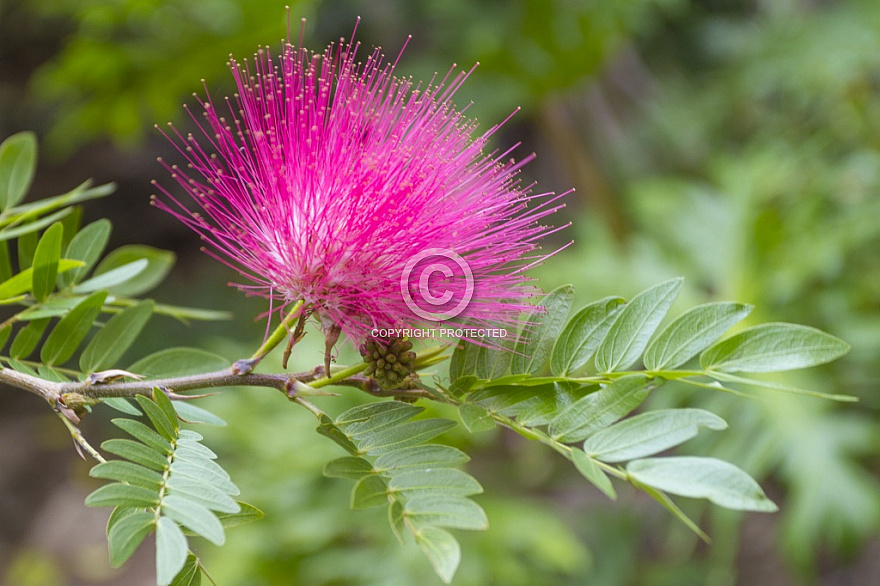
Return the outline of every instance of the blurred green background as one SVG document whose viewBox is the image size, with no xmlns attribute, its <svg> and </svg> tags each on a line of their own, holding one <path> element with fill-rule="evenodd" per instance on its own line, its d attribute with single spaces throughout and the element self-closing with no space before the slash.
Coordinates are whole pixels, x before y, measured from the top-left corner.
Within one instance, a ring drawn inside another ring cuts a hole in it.
<svg viewBox="0 0 880 586">
<path fill-rule="evenodd" d="M 499 430 L 471 436 L 459 431 L 444 438 L 474 456 L 468 470 L 484 484 L 490 531 L 461 535 L 464 557 L 455 585 L 880 584 L 880 431 L 876 388 L 880 375 L 880 6 L 876 0 L 837 1 L 803 0 L 509 0 L 291 0 L 291 37 L 297 40 L 302 16 L 307 46 L 317 49 L 351 31 L 359 14 L 358 40 L 394 55 L 412 33 L 398 71 L 423 79 L 451 67 L 481 64 L 455 99 L 487 128 L 522 107 L 497 138 L 499 146 L 522 141 L 518 155 L 539 154 L 524 172 L 543 191 L 577 189 L 557 223 L 574 222 L 549 248 L 574 238 L 575 244 L 534 272 L 545 289 L 573 281 L 581 304 L 610 293 L 628 296 L 675 274 L 688 278 L 679 308 L 709 300 L 738 300 L 758 306 L 748 322 L 791 321 L 817 326 L 852 343 L 853 352 L 831 366 L 786 375 L 783 381 L 826 392 L 856 394 L 862 402 L 848 405 L 766 393 L 751 401 L 667 386 L 653 396 L 653 406 L 701 405 L 727 418 L 731 429 L 689 443 L 683 452 L 721 456 L 752 472 L 782 509 L 776 515 L 742 515 L 683 501 L 713 537 L 712 546 L 702 544 L 653 502 L 623 486 L 618 502 L 607 501 L 559 457 Z M 189 129 L 181 104 L 206 84 L 215 98 L 235 91 L 225 63 L 230 53 L 243 60 L 260 45 L 277 45 L 286 32 L 285 2 L 228 0 L 5 0 L 0 3 L 0 138 L 25 128 L 39 132 L 43 149 L 34 195 L 59 193 L 88 177 L 119 183 L 118 194 L 86 209 L 86 219 L 111 216 L 115 226 L 112 244 L 145 243 L 177 251 L 178 265 L 157 299 L 236 311 L 235 321 L 191 326 L 156 319 L 138 354 L 184 343 L 206 347 L 233 359 L 249 354 L 262 337 L 262 325 L 252 319 L 266 307 L 224 286 L 233 273 L 198 252 L 199 241 L 170 217 L 149 207 L 150 180 L 164 175 L 154 157 L 174 154 L 151 125 L 171 121 Z M 266 520 L 230 531 L 226 548 L 198 544 L 209 570 L 220 584 L 439 584 L 417 548 L 397 545 L 381 512 L 348 511 L 349 482 L 322 478 L 320 468 L 341 450 L 314 432 L 312 419 L 263 389 L 226 392 L 202 402 L 231 423 L 206 435 L 248 500 L 266 511 Z M 104 512 L 82 508 L 82 499 L 94 486 L 54 416 L 34 397 L 2 392 L 0 408 L 0 581 L 8 585 L 153 584 L 152 552 L 145 546 L 125 569 L 110 571 L 103 536 Z M 298 369 L 321 362 L 317 335 L 297 351 Z M 108 437 L 107 414 L 95 414 L 83 428 L 94 441 Z M 320 406 L 336 414 L 361 398 L 326 399 Z"/>
</svg>

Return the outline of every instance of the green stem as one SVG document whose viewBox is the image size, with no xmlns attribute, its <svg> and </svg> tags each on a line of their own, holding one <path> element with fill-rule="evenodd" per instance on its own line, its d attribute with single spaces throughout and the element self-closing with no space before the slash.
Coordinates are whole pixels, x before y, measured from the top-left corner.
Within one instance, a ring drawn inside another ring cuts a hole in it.
<svg viewBox="0 0 880 586">
<path fill-rule="evenodd" d="M 293 308 L 274 331 L 251 357 L 250 360 L 254 362 L 254 366 L 258 362 L 286 338 L 289 334 L 294 321 L 300 317 L 304 304 L 304 300 L 300 300 L 295 303 Z"/>
<path fill-rule="evenodd" d="M 365 370 L 368 365 L 365 363 L 362 363 L 344 368 L 328 377 L 322 378 L 308 384 L 314 388 L 318 388 L 329 385 L 335 384 L 350 377 L 358 374 Z"/>
</svg>

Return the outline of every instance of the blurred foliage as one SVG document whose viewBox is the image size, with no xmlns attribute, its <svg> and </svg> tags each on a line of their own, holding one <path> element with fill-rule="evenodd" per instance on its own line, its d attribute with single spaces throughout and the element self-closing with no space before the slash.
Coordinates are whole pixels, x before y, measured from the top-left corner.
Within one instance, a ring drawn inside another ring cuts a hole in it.
<svg viewBox="0 0 880 586">
<path fill-rule="evenodd" d="M 180 99 L 201 90 L 198 81 L 204 79 L 214 82 L 228 73 L 223 64 L 231 54 L 239 58 L 252 54 L 260 45 L 277 43 L 285 31 L 284 4 L 290 4 L 292 15 L 306 14 L 312 4 L 311 0 L 291 2 L 224 0 L 132 0 L 107 2 L 102 0 L 35 0 L 28 5 L 42 18 L 63 19 L 72 29 L 61 51 L 32 78 L 31 93 L 53 104 L 53 123 L 47 137 L 52 147 L 68 152 L 89 140 L 108 135 L 119 143 L 131 145 L 140 141 L 153 125 L 181 116 Z"/>
<path fill-rule="evenodd" d="M 317 0 L 292 7 L 292 20 L 315 13 L 305 38 L 347 36 L 356 13 L 362 14 L 361 41 L 397 48 L 407 33 L 415 35 L 400 68 L 418 75 L 482 62 L 460 95 L 475 101 L 474 112 L 490 125 L 521 105 L 520 129 L 547 142 L 533 173 L 553 173 L 541 185 L 569 186 L 579 169 L 592 168 L 599 177 L 588 192 L 572 196 L 575 244 L 538 272 L 546 289 L 574 280 L 583 302 L 685 273 L 690 281 L 678 305 L 733 298 L 759 307 L 746 325 L 772 319 L 811 324 L 850 341 L 854 351 L 838 364 L 774 380 L 830 392 L 859 394 L 863 402 L 855 407 L 781 396 L 746 402 L 665 387 L 650 407 L 698 405 L 724 415 L 734 432 L 694 441 L 693 451 L 732 459 L 758 478 L 775 474 L 782 497 L 777 551 L 793 563 L 801 582 L 817 579 L 820 553 L 848 560 L 880 529 L 876 382 L 880 379 L 880 111 L 880 6 L 874 0 L 686 3 L 674 0 L 611 2 L 539 1 L 390 0 L 366 3 Z M 281 3 L 240 1 L 31 1 L 24 5 L 42 17 L 63 20 L 71 31 L 61 51 L 32 77 L 31 95 L 53 115 L 51 140 L 66 150 L 105 133 L 134 144 L 152 124 L 181 116 L 179 100 L 198 88 L 197 79 L 232 88 L 221 63 L 230 52 L 241 58 L 284 34 Z M 347 485 L 320 477 L 320 468 L 339 450 L 313 433 L 307 415 L 277 408 L 277 397 L 252 391 L 213 398 L 206 405 L 237 424 L 209 438 L 251 499 L 267 511 L 267 520 L 229 534 L 236 556 L 217 554 L 206 562 L 232 582 L 341 584 L 433 582 L 414 545 L 401 551 L 373 510 L 353 515 L 346 506 Z M 498 432 L 483 435 L 472 470 L 479 466 L 503 480 L 533 481 L 536 501 L 491 490 L 481 500 L 493 523 L 489 531 L 463 537 L 464 547 L 481 553 L 465 557 L 456 583 L 583 583 L 588 577 L 604 584 L 734 583 L 740 546 L 739 515 L 712 514 L 714 546 L 697 551 L 692 537 L 656 518 L 657 511 L 626 495 L 619 509 L 576 501 L 565 485 L 571 477 Z M 580 142 L 573 148 L 553 136 L 541 113 L 560 107 Z M 615 232 L 595 199 L 598 185 L 608 189 L 624 230 Z M 235 358 L 248 349 L 225 347 L 225 354 Z M 498 463 L 512 449 L 520 458 Z M 463 447 L 465 437 L 443 438 Z M 577 153 L 571 166 L 559 163 Z M 701 515 L 698 503 L 686 512 Z"/>
</svg>

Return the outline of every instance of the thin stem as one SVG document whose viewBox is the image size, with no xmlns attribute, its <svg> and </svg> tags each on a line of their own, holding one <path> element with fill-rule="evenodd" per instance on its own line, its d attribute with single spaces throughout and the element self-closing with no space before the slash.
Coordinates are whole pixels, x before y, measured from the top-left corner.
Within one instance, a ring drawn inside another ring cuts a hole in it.
<svg viewBox="0 0 880 586">
<path fill-rule="evenodd" d="M 308 410 L 320 420 L 325 414 L 324 412 L 312 403 L 301 396 L 293 397 L 293 401 L 299 404 Z"/>
<path fill-rule="evenodd" d="M 314 388 L 318 388 L 329 385 L 336 384 L 348 378 L 358 374 L 365 370 L 369 366 L 365 363 L 361 363 L 343 369 L 328 377 L 322 378 L 310 383 L 310 386 Z"/>
<path fill-rule="evenodd" d="M 291 326 L 295 320 L 299 318 L 304 305 L 304 301 L 300 300 L 295 303 L 293 308 L 282 321 L 279 325 L 260 347 L 249 359 L 258 362 L 267 354 L 289 335 Z"/>
<path fill-rule="evenodd" d="M 68 429 L 74 442 L 81 448 L 85 450 L 92 457 L 101 463 L 105 463 L 106 461 L 88 442 L 82 434 L 78 427 L 68 420 L 63 414 L 59 413 L 59 417 Z"/>
</svg>

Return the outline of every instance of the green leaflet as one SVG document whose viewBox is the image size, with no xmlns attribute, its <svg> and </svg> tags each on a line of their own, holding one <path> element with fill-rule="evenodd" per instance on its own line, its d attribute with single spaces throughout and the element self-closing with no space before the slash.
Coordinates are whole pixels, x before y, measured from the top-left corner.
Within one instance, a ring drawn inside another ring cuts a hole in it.
<svg viewBox="0 0 880 586">
<path fill-rule="evenodd" d="M 766 323 L 746 329 L 708 348 L 701 356 L 700 362 L 704 369 L 725 372 L 748 372 L 755 373 L 776 372 L 809 367 L 832 361 L 846 354 L 851 349 L 847 343 L 831 335 L 811 327 L 786 323 Z"/>
<path fill-rule="evenodd" d="M 36 135 L 31 132 L 20 132 L 5 139 L 0 145 L 0 210 L 6 210 L 18 204 L 27 193 L 33 180 L 36 168 L 37 154 L 37 144 Z"/>
<path fill-rule="evenodd" d="M 200 443 L 202 436 L 195 432 L 180 429 L 175 408 L 164 392 L 155 389 L 151 398 L 136 396 L 139 406 L 156 430 L 135 419 L 114 419 L 113 423 L 135 439 L 112 439 L 103 443 L 101 448 L 124 459 L 102 463 L 94 467 L 90 473 L 93 477 L 116 481 L 99 488 L 87 497 L 86 505 L 116 507 L 107 526 L 112 564 L 118 565 L 124 562 L 149 532 L 155 529 L 156 542 L 157 578 L 158 584 L 195 584 L 200 582 L 201 570 L 195 557 L 190 557 L 185 528 L 191 534 L 203 537 L 219 545 L 226 541 L 224 528 L 260 518 L 263 514 L 253 506 L 237 502 L 230 497 L 239 491 L 230 481 L 227 473 L 214 461 L 217 457 L 213 451 Z"/>
<path fill-rule="evenodd" d="M 528 373 L 535 374 L 541 371 L 548 362 L 557 338 L 562 330 L 571 307 L 574 295 L 574 288 L 570 285 L 564 285 L 549 293 L 541 302 L 542 310 L 533 312 L 529 317 L 520 339 L 515 348 L 515 352 L 511 362 L 511 370 L 512 374 Z"/>
<path fill-rule="evenodd" d="M 668 458 L 651 458 L 632 461 L 627 466 L 627 472 L 638 482 L 672 494 L 694 498 L 706 498 L 715 504 L 729 509 L 765 512 L 777 511 L 776 505 L 768 499 L 758 484 L 746 473 L 732 464 L 712 458 L 692 457 L 670 457 Z"/>
<path fill-rule="evenodd" d="M 596 352 L 595 363 L 599 372 L 608 373 L 627 369 L 638 360 L 648 344 L 651 336 L 666 314 L 680 291 L 683 281 L 680 277 L 650 288 L 638 294 L 617 313 L 617 317 Z"/>
<path fill-rule="evenodd" d="M 562 442 L 573 442 L 580 441 L 621 418 L 639 406 L 656 384 L 644 374 L 633 374 L 621 378 L 601 390 L 586 396 L 566 408 L 551 421 L 548 429 L 551 437 Z"/>
<path fill-rule="evenodd" d="M 131 277 L 114 284 L 110 289 L 112 294 L 120 296 L 135 296 L 143 294 L 157 286 L 164 279 L 175 263 L 176 258 L 174 253 L 143 245 L 128 245 L 119 248 L 108 254 L 99 264 L 95 270 L 95 279 L 126 266 L 137 264 L 144 266 L 136 274 L 136 278 Z"/>
<path fill-rule="evenodd" d="M 611 327 L 624 301 L 622 297 L 607 297 L 588 305 L 577 312 L 565 326 L 555 344 L 552 353 L 550 365 L 552 374 L 566 376 L 578 370 L 592 358 L 599 345 Z"/>
<path fill-rule="evenodd" d="M 428 558 L 435 571 L 444 583 L 451 583 L 461 559 L 461 549 L 456 539 L 447 531 L 436 526 L 429 525 L 418 531 L 414 536 L 417 544 Z"/>
<path fill-rule="evenodd" d="M 653 339 L 645 351 L 644 360 L 647 370 L 656 370 L 677 368 L 702 351 L 719 338 L 726 331 L 749 314 L 754 307 L 746 304 L 727 302 L 700 305 L 689 310 L 677 318 L 657 336 Z"/>
<path fill-rule="evenodd" d="M 327 464 L 324 471 L 326 476 L 356 479 L 351 495 L 352 509 L 387 506 L 390 527 L 399 540 L 404 527 L 409 529 L 444 582 L 451 581 L 460 558 L 460 549 L 455 538 L 441 527 L 465 529 L 484 529 L 488 526 L 485 513 L 476 503 L 467 497 L 481 492 L 482 488 L 476 480 L 455 467 L 469 460 L 467 456 L 455 448 L 439 445 L 423 445 L 430 439 L 454 426 L 454 422 L 442 419 L 409 420 L 421 412 L 421 408 L 397 401 L 371 403 L 353 408 L 340 415 L 333 421 L 323 415 L 318 431 L 347 449 L 354 456 L 340 458 Z"/>
<path fill-rule="evenodd" d="M 157 583 L 161 586 L 169 584 L 183 567 L 188 555 L 188 547 L 187 540 L 180 528 L 172 519 L 163 516 L 159 518 L 156 530 L 156 561 Z"/>
<path fill-rule="evenodd" d="M 155 517 L 152 513 L 144 512 L 135 512 L 115 523 L 108 529 L 108 541 L 111 567 L 119 568 L 134 552 L 140 544 L 155 526 Z"/>
<path fill-rule="evenodd" d="M 147 259 L 139 259 L 127 264 L 94 276 L 87 280 L 80 283 L 73 288 L 73 292 L 79 294 L 86 293 L 102 289 L 111 289 L 136 277 L 144 271 L 148 265 Z"/>
<path fill-rule="evenodd" d="M 172 581 L 170 586 L 200 586 L 201 582 L 201 567 L 197 558 L 193 553 L 189 553 L 182 568 Z"/>
<path fill-rule="evenodd" d="M 66 258 L 82 261 L 83 265 L 59 276 L 58 281 L 59 288 L 65 288 L 82 280 L 88 273 L 100 257 L 108 242 L 112 227 L 110 220 L 101 219 L 87 225 L 74 235 L 67 247 L 65 253 Z"/>
<path fill-rule="evenodd" d="M 80 368 L 83 372 L 93 372 L 113 367 L 134 341 L 152 314 L 154 303 L 150 300 L 146 300 L 115 315 L 104 326 L 92 339 L 83 352 L 79 360 Z"/>
<path fill-rule="evenodd" d="M 581 450 L 573 448 L 571 453 L 572 461 L 579 472 L 589 481 L 595 486 L 612 499 L 616 499 L 616 492 L 613 487 L 610 480 L 593 459 Z"/>
<path fill-rule="evenodd" d="M 28 267 L 0 284 L 0 300 L 7 300 L 31 291 L 33 287 L 33 267 Z M 62 273 L 78 267 L 82 265 L 81 261 L 66 259 L 60 259 L 57 265 L 57 272 Z"/>
<path fill-rule="evenodd" d="M 696 436 L 700 429 L 704 427 L 715 430 L 727 429 L 726 421 L 709 412 L 699 409 L 667 409 L 647 412 L 633 417 L 601 430 L 588 438 L 584 444 L 584 451 L 594 458 L 608 462 L 620 462 L 648 456 L 676 446 Z"/>
<path fill-rule="evenodd" d="M 148 378 L 173 377 L 208 372 L 214 370 L 219 370 L 231 366 L 229 361 L 215 354 L 195 348 L 181 347 L 168 348 L 142 358 L 127 368 L 131 372 L 142 375 Z"/>
<path fill-rule="evenodd" d="M 58 322 L 42 347 L 40 357 L 43 362 L 50 365 L 64 363 L 71 357 L 90 330 L 102 307 L 107 295 L 106 291 L 99 291 L 82 300 L 75 306 Z"/>
<path fill-rule="evenodd" d="M 33 260 L 32 285 L 31 289 L 36 300 L 43 301 L 54 290 L 61 253 L 61 246 L 63 234 L 63 228 L 60 222 L 56 222 L 44 232 L 38 243 Z"/>
</svg>

